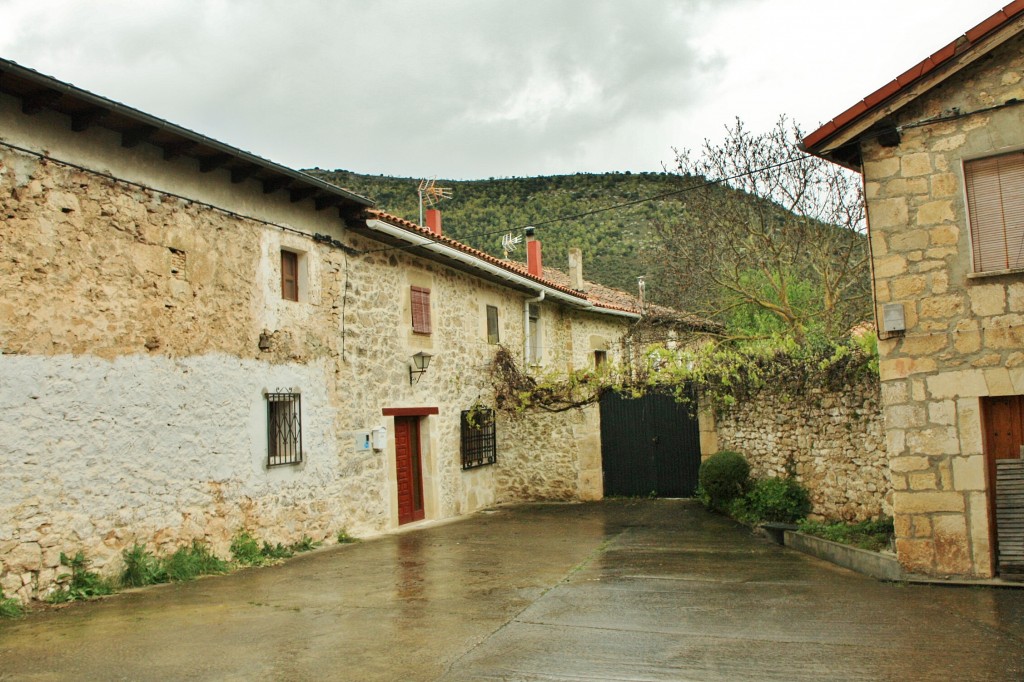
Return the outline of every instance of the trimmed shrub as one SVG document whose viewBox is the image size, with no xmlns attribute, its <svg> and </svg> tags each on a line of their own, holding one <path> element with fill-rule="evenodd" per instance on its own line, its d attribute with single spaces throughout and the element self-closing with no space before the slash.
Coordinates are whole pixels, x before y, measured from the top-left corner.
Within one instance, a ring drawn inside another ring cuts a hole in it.
<svg viewBox="0 0 1024 682">
<path fill-rule="evenodd" d="M 744 495 L 749 484 L 750 467 L 743 455 L 734 451 L 721 451 L 711 456 L 700 465 L 698 477 L 700 488 L 700 496 L 705 505 L 718 510 L 725 510 L 733 500 Z"/>
<path fill-rule="evenodd" d="M 760 521 L 786 523 L 793 523 L 806 517 L 811 509 L 810 493 L 802 484 L 791 478 L 765 478 L 757 480 L 747 497 L 747 509 L 751 516 Z"/>
</svg>

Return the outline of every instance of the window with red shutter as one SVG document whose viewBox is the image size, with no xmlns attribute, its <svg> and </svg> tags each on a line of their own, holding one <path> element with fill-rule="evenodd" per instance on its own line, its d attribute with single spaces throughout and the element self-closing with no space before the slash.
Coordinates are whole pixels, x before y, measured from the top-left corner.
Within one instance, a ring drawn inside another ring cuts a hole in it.
<svg viewBox="0 0 1024 682">
<path fill-rule="evenodd" d="M 974 268 L 975 272 L 994 272 L 1024 268 L 1024 151 L 964 162 L 964 168 Z"/>
<path fill-rule="evenodd" d="M 411 286 L 411 300 L 412 322 L 413 332 L 420 334 L 431 334 L 432 330 L 430 308 L 430 289 L 416 286 Z"/>
</svg>

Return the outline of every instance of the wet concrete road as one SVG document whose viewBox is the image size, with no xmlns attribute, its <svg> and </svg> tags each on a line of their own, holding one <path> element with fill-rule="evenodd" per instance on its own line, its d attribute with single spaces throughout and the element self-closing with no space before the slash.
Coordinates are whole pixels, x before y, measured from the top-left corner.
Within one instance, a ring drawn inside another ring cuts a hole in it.
<svg viewBox="0 0 1024 682">
<path fill-rule="evenodd" d="M 1024 590 L 886 585 L 749 536 L 749 532 L 686 501 L 655 500 L 513 507 L 348 546 L 327 548 L 280 565 L 184 584 L 158 587 L 0 623 L 0 680 L 175 680 L 1024 680 Z"/>
</svg>

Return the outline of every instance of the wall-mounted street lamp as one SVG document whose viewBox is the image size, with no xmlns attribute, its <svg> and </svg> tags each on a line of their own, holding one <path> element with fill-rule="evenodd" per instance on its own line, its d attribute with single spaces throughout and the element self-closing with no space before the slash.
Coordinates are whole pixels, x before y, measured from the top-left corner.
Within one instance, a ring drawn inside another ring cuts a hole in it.
<svg viewBox="0 0 1024 682">
<path fill-rule="evenodd" d="M 432 355 L 425 353 L 421 351 L 412 356 L 413 364 L 409 367 L 410 385 L 418 383 L 421 375 L 426 372 L 429 366 Z"/>
</svg>

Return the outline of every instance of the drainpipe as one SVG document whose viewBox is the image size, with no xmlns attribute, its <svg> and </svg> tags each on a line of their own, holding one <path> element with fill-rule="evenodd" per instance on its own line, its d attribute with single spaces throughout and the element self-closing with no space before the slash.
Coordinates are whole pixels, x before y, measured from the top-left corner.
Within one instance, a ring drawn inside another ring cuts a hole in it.
<svg viewBox="0 0 1024 682">
<path fill-rule="evenodd" d="M 528 299 L 524 300 L 524 370 L 529 364 L 530 324 L 529 308 L 531 304 L 542 302 L 545 298 L 545 291 L 541 290 L 536 298 Z"/>
</svg>

